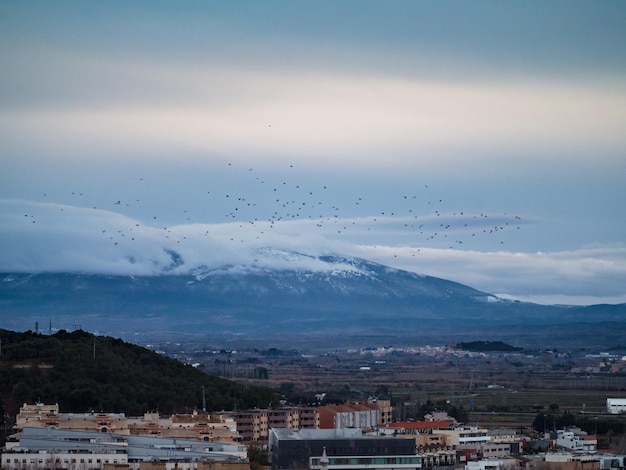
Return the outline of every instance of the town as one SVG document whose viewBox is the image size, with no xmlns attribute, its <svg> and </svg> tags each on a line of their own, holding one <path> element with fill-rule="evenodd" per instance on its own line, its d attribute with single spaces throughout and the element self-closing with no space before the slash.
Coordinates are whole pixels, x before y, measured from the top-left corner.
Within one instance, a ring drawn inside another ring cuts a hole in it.
<svg viewBox="0 0 626 470">
<path fill-rule="evenodd" d="M 623 468 L 626 451 L 626 357 L 621 350 L 602 351 L 583 348 L 574 350 L 524 349 L 495 341 L 416 346 L 370 346 L 327 349 L 294 349 L 283 342 L 264 348 L 241 344 L 237 349 L 168 339 L 139 346 L 80 330 L 64 331 L 53 334 L 3 332 L 3 399 L 2 468 L 9 470 L 34 469 L 187 470 L 396 469 L 487 470 L 513 469 L 596 470 Z M 69 368 L 66 357 L 74 358 Z"/>
<path fill-rule="evenodd" d="M 268 465 L 274 470 L 309 469 L 393 469 L 488 470 L 533 468 L 549 470 L 603 470 L 624 468 L 625 456 L 599 450 L 597 436 L 575 427 L 537 432 L 463 424 L 443 412 L 431 412 L 420 421 L 395 421 L 389 400 L 373 400 L 368 402 L 305 406 L 293 406 L 214 413 L 198 410 L 192 413 L 166 416 L 151 411 L 140 417 L 128 417 L 123 413 L 78 413 L 59 410 L 58 404 L 24 403 L 16 418 L 14 431 L 7 440 L 2 455 L 2 469 L 156 470 L 185 469 L 246 470 L 252 467 L 251 453 L 266 452 Z M 606 398 L 606 414 L 618 416 L 626 411 L 626 399 Z"/>
</svg>

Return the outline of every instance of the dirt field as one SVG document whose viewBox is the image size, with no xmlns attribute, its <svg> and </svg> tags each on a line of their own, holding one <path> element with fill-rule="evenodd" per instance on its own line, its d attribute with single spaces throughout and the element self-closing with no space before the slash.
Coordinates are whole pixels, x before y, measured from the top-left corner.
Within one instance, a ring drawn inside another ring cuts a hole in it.
<svg viewBox="0 0 626 470">
<path fill-rule="evenodd" d="M 375 397 L 392 399 L 397 419 L 416 419 L 421 404 L 429 400 L 434 403 L 442 400 L 456 407 L 462 407 L 468 411 L 471 422 L 492 426 L 515 427 L 530 426 L 538 414 L 553 412 L 599 416 L 606 413 L 606 399 L 610 397 L 626 398 L 626 375 L 600 371 L 599 365 L 607 360 L 582 354 L 576 355 L 539 354 L 532 356 L 513 354 L 461 354 L 444 349 L 432 351 L 395 352 L 383 354 L 358 351 L 296 357 L 264 358 L 253 365 L 232 364 L 227 368 L 222 368 L 220 374 L 236 380 L 278 387 L 288 383 L 290 390 L 304 394 L 325 393 L 329 396 L 357 401 Z M 252 378 L 249 372 L 260 367 L 267 371 L 267 379 L 259 380 Z"/>
</svg>

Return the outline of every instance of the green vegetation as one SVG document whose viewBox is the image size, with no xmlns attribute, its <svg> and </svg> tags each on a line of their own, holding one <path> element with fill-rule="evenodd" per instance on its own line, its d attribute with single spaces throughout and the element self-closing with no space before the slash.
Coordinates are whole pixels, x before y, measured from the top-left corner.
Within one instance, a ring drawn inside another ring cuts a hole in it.
<svg viewBox="0 0 626 470">
<path fill-rule="evenodd" d="M 624 453 L 626 450 L 626 422 L 619 416 L 612 415 L 596 416 L 591 416 L 583 414 L 573 414 L 568 412 L 560 413 L 538 413 L 532 423 L 533 429 L 541 433 L 548 431 L 577 427 L 591 435 L 597 436 L 598 442 L 598 448 L 611 449 L 612 452 L 619 453 Z"/>
<path fill-rule="evenodd" d="M 248 456 L 251 470 L 260 470 L 269 466 L 269 453 L 267 447 L 263 447 L 258 445 L 253 444 L 248 447 Z"/>
<path fill-rule="evenodd" d="M 213 411 L 266 407 L 269 403 L 278 401 L 270 388 L 240 385 L 228 380 L 209 375 L 174 359 L 159 355 L 149 350 L 111 337 L 97 336 L 80 330 L 72 332 L 62 330 L 52 336 L 28 332 L 22 333 L 0 330 L 1 347 L 0 364 L 0 409 L 4 408 L 9 416 L 14 416 L 22 404 L 35 402 L 58 403 L 62 411 L 83 412 L 88 411 L 123 412 L 129 415 L 141 415 L 147 411 L 159 411 L 162 415 L 202 408 L 204 389 L 207 411 Z"/>
<path fill-rule="evenodd" d="M 471 342 L 465 342 L 457 343 L 456 348 L 457 349 L 480 352 L 492 352 L 499 351 L 506 352 L 521 351 L 523 348 L 518 348 L 507 344 L 500 341 L 475 341 Z"/>
<path fill-rule="evenodd" d="M 601 434 L 599 435 L 612 434 L 622 435 L 626 433 L 626 421 L 618 419 L 614 416 L 591 416 L 566 412 L 561 414 L 553 413 L 537 414 L 532 424 L 533 429 L 539 432 L 549 431 L 557 429 L 563 429 L 571 427 L 577 427 L 592 435 Z"/>
</svg>

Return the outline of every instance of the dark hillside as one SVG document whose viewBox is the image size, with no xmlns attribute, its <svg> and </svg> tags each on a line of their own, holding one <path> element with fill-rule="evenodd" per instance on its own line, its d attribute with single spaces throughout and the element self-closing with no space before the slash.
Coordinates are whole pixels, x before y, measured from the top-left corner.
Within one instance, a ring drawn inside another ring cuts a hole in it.
<svg viewBox="0 0 626 470">
<path fill-rule="evenodd" d="M 76 412 L 96 411 L 111 412 L 123 412 L 129 415 L 142 415 L 145 411 L 156 410 L 163 414 L 202 408 L 202 386 L 205 390 L 207 411 L 231 410 L 237 408 L 262 407 L 273 401 L 273 393 L 269 388 L 243 386 L 230 381 L 209 375 L 174 359 L 162 356 L 147 349 L 108 336 L 98 336 L 79 330 L 72 333 L 62 330 L 52 336 L 27 332 L 21 333 L 0 329 L 1 348 L 0 363 L 0 397 L 9 416 L 15 415 L 21 405 L 26 402 L 58 403 L 61 410 Z"/>
</svg>

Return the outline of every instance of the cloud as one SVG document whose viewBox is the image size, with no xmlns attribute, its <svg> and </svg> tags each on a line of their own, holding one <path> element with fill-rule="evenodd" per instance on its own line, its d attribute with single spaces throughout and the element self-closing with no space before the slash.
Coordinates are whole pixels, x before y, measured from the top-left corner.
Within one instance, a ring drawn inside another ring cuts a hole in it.
<svg viewBox="0 0 626 470">
<path fill-rule="evenodd" d="M 568 251 L 524 253 L 504 251 L 484 251 L 434 248 L 427 244 L 410 246 L 378 244 L 359 244 L 337 234 L 336 224 L 348 227 L 354 222 L 363 225 L 363 218 L 327 220 L 298 219 L 291 221 L 234 222 L 217 224 L 181 224 L 164 227 L 152 221 L 147 223 L 113 212 L 65 205 L 11 200 L 0 200 L 0 241 L 4 248 L 0 254 L 0 269 L 7 272 L 71 271 L 129 275 L 152 275 L 166 272 L 176 274 L 194 272 L 199 266 L 203 269 L 244 266 L 260 269 L 295 269 L 322 270 L 328 268 L 312 256 L 323 254 L 343 254 L 360 257 L 401 269 L 457 281 L 475 288 L 507 297 L 551 303 L 579 303 L 589 300 L 609 302 L 624 299 L 626 281 L 626 246 L 594 247 Z M 389 230 L 401 231 L 404 225 L 402 217 L 397 222 L 388 216 L 381 227 L 385 235 L 379 241 L 388 240 Z M 375 233 L 379 226 L 371 225 Z"/>
<path fill-rule="evenodd" d="M 546 153 L 559 160 L 593 150 L 595 154 L 612 153 L 626 144 L 620 124 L 626 120 L 626 90 L 619 84 L 574 83 L 537 78 L 533 81 L 437 80 L 372 72 L 356 73 L 328 68 L 311 70 L 265 68 L 224 63 L 217 65 L 117 59 L 99 60 L 60 52 L 62 68 L 49 57 L 40 68 L 53 70 L 54 81 L 44 72 L 38 81 L 30 76 L 22 86 L 17 75 L 12 86 L 24 98 L 0 111 L 0 132 L 9 147 L 50 148 L 72 155 L 97 154 L 108 159 L 153 156 L 167 149 L 184 154 L 222 155 L 231 158 L 265 160 L 266 165 L 276 158 L 331 164 L 386 166 L 390 163 L 432 165 L 482 158 L 502 158 L 505 154 Z M 29 94 L 39 95 L 36 101 Z"/>
<path fill-rule="evenodd" d="M 623 237 L 624 160 L 626 109 L 623 8 L 590 6 L 534 8 L 511 6 L 482 9 L 400 2 L 389 5 L 327 2 L 313 10 L 250 4 L 243 14 L 240 7 L 192 4 L 163 9 L 161 5 L 16 3 L 3 5 L 2 73 L 0 77 L 0 197 L 26 199 L 1 202 L 0 268 L 16 270 L 60 269 L 143 274 L 182 271 L 192 265 L 244 264 L 255 261 L 280 267 L 285 260 L 258 254 L 266 246 L 313 254 L 325 252 L 349 253 L 417 272 L 453 279 L 490 292 L 540 299 L 562 295 L 614 299 L 624 298 Z M 297 181 L 312 186 L 305 211 L 295 218 L 289 201 L 304 202 L 302 190 L 275 195 L 269 186 Z M 90 205 L 109 210 L 80 208 L 71 190 L 84 191 Z M 253 208 L 233 207 L 234 193 L 258 204 Z M 522 215 L 521 230 L 514 229 L 505 211 Z M 411 207 L 402 200 L 402 194 L 418 194 Z M 468 212 L 489 214 L 487 219 L 469 219 Z M 357 208 L 350 194 L 367 197 Z M 114 205 L 111 200 L 124 199 L 129 208 Z M 60 204 L 33 204 L 35 198 Z M 194 217 L 181 216 L 183 208 L 194 212 Z M 308 203 L 323 204 L 316 213 Z"/>
<path fill-rule="evenodd" d="M 539 303 L 559 303 L 584 304 L 588 301 L 612 303 L 622 302 L 626 297 L 626 247 L 622 245 L 606 247 L 595 247 L 564 251 L 520 253 L 503 250 L 499 251 L 444 250 L 440 249 L 407 247 L 376 247 L 366 246 L 354 247 L 352 254 L 377 261 L 398 268 L 453 280 L 502 297 L 533 301 Z"/>
<path fill-rule="evenodd" d="M 343 245 L 326 238 L 323 232 L 314 234 L 308 232 L 314 222 L 309 220 L 282 221 L 236 222 L 211 224 L 193 223 L 163 226 L 158 220 L 142 221 L 115 212 L 67 205 L 14 200 L 0 200 L 0 241 L 5 248 L 0 254 L 0 269 L 4 271 L 31 272 L 53 271 L 86 272 L 129 275 L 154 275 L 166 272 L 174 274 L 187 273 L 200 266 L 206 269 L 239 265 L 258 265 L 275 269 L 327 269 L 323 263 L 306 256 L 293 257 L 281 254 L 279 250 L 317 254 Z"/>
</svg>

